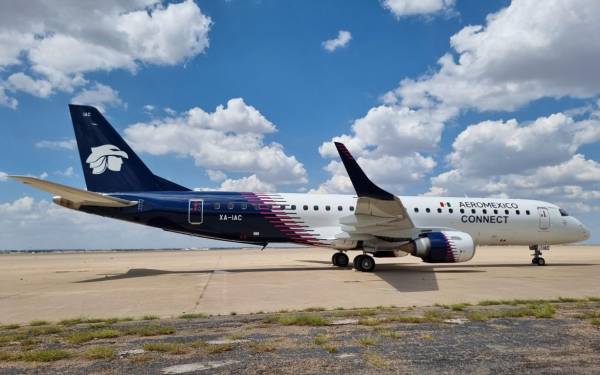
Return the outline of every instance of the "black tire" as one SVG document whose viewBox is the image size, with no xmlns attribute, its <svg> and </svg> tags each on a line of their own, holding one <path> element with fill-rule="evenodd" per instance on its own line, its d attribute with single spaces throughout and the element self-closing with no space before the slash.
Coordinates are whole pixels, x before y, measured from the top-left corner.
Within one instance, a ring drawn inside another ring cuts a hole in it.
<svg viewBox="0 0 600 375">
<path fill-rule="evenodd" d="M 364 255 L 361 259 L 359 264 L 362 272 L 373 272 L 374 269 L 376 264 L 374 258 L 370 256 L 366 255 Z"/>
<path fill-rule="evenodd" d="M 538 264 L 538 259 L 540 258 L 534 257 L 531 262 L 533 264 Z"/>
<path fill-rule="evenodd" d="M 331 260 L 332 264 L 332 265 L 337 266 L 337 254 L 339 253 L 334 253 L 332 256 Z"/>
<path fill-rule="evenodd" d="M 349 258 L 345 253 L 341 252 L 337 253 L 338 257 L 337 258 L 337 264 L 335 264 L 339 267 L 347 267 L 349 263 Z"/>
<path fill-rule="evenodd" d="M 356 256 L 353 261 L 353 265 L 354 269 L 359 270 L 357 271 L 362 271 L 362 269 L 360 265 L 362 258 L 366 255 L 361 255 L 363 254 Z"/>
<path fill-rule="evenodd" d="M 537 264 L 540 266 L 545 266 L 545 262 L 544 258 L 540 257 L 541 258 L 538 258 Z"/>
</svg>

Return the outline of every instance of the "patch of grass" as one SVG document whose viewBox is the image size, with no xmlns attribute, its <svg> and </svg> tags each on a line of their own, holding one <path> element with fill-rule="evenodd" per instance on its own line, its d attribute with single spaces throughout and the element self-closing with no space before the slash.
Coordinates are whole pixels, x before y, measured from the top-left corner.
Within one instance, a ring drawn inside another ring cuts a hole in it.
<svg viewBox="0 0 600 375">
<path fill-rule="evenodd" d="M 424 323 L 425 321 L 426 320 L 422 317 L 414 316 L 396 316 L 392 317 L 388 317 L 388 321 L 398 322 L 403 323 Z"/>
<path fill-rule="evenodd" d="M 300 311 L 307 312 L 315 312 L 324 311 L 327 309 L 323 307 L 310 307 L 302 310 Z"/>
<path fill-rule="evenodd" d="M 591 324 L 595 326 L 600 326 L 600 320 L 599 318 L 595 318 L 591 320 Z"/>
<path fill-rule="evenodd" d="M 239 340 L 244 338 L 245 336 L 246 338 L 246 333 L 240 332 L 234 332 L 227 336 L 228 339 L 231 340 Z"/>
<path fill-rule="evenodd" d="M 0 361 L 11 361 L 15 360 L 15 354 L 7 351 L 4 351 L 0 350 Z"/>
<path fill-rule="evenodd" d="M 298 314 L 296 315 L 284 315 L 278 316 L 276 321 L 280 324 L 285 325 L 313 326 L 323 326 L 329 324 L 329 321 L 325 318 L 323 316 L 311 314 Z"/>
<path fill-rule="evenodd" d="M 176 330 L 173 326 L 161 325 L 155 325 L 151 324 L 149 325 L 143 325 L 130 327 L 129 326 L 125 332 L 130 335 L 149 336 L 153 336 L 173 334 Z"/>
<path fill-rule="evenodd" d="M 73 344 L 78 344 L 98 339 L 113 338 L 121 336 L 124 332 L 114 329 L 107 328 L 105 329 L 82 331 L 73 332 L 67 337 L 67 341 Z"/>
<path fill-rule="evenodd" d="M 90 359 L 112 359 L 116 357 L 117 351 L 113 347 L 107 346 L 95 346 L 89 348 L 83 352 L 83 357 Z"/>
<path fill-rule="evenodd" d="M 177 343 L 155 342 L 149 342 L 144 344 L 143 345 L 143 349 L 147 351 L 161 352 L 165 353 L 176 354 L 185 354 L 190 350 L 185 345 Z"/>
<path fill-rule="evenodd" d="M 1 335 L 0 336 L 0 345 L 1 345 L 22 340 L 26 338 L 24 334 L 18 333 L 13 334 Z"/>
<path fill-rule="evenodd" d="M 367 337 L 362 337 L 357 339 L 357 342 L 360 344 L 364 346 L 372 346 L 377 344 L 378 342 L 378 341 L 376 337 L 366 336 Z"/>
<path fill-rule="evenodd" d="M 540 318 L 552 318 L 556 312 L 556 309 L 549 303 L 543 303 L 545 304 L 538 305 L 533 308 L 533 316 L 534 316 L 539 319 Z"/>
<path fill-rule="evenodd" d="M 467 303 L 456 303 L 458 304 L 453 304 L 449 305 L 449 308 L 454 311 L 464 311 L 465 308 L 469 306 L 471 306 L 471 304 Z"/>
<path fill-rule="evenodd" d="M 593 302 L 600 302 L 600 297 L 588 296 L 587 299 L 588 301 Z"/>
<path fill-rule="evenodd" d="M 158 320 L 160 319 L 159 316 L 155 315 L 146 315 L 142 316 L 141 320 L 146 320 L 144 321 L 151 320 Z"/>
<path fill-rule="evenodd" d="M 356 310 L 341 310 L 335 311 L 333 315 L 339 317 L 355 317 L 353 316 L 363 317 L 372 316 L 377 314 L 377 311 L 374 309 L 360 309 Z"/>
<path fill-rule="evenodd" d="M 43 320 L 34 320 L 29 323 L 30 326 L 39 326 L 51 324 L 47 321 Z"/>
<path fill-rule="evenodd" d="M 380 329 L 376 332 L 381 336 L 395 339 L 398 339 L 403 336 L 402 333 L 388 329 Z"/>
<path fill-rule="evenodd" d="M 18 324 L 6 324 L 4 325 L 0 325 L 0 329 L 7 330 L 12 330 L 20 328 L 20 325 Z"/>
<path fill-rule="evenodd" d="M 18 354 L 17 359 L 30 362 L 50 362 L 68 358 L 72 357 L 72 352 L 66 350 L 54 349 L 46 349 L 42 350 L 33 350 L 24 352 Z"/>
<path fill-rule="evenodd" d="M 372 326 L 376 326 L 381 324 L 386 321 L 383 319 L 378 318 L 374 318 L 370 317 L 371 318 L 363 318 L 359 319 L 358 323 L 361 325 Z"/>
<path fill-rule="evenodd" d="M 181 319 L 191 319 L 208 318 L 208 315 L 204 313 L 184 313 L 186 314 L 182 314 L 178 317 Z"/>
<path fill-rule="evenodd" d="M 25 350 L 29 350 L 33 348 L 33 347 L 41 342 L 42 341 L 34 338 L 26 338 L 22 340 L 21 339 L 20 344 L 22 349 Z"/>
<path fill-rule="evenodd" d="M 488 315 L 482 311 L 476 310 L 472 311 L 470 311 L 466 314 L 466 318 L 472 321 L 485 321 L 489 319 Z"/>
<path fill-rule="evenodd" d="M 27 334 L 34 336 L 44 335 L 55 334 L 62 332 L 63 330 L 61 327 L 53 325 L 49 325 L 47 326 L 35 326 L 27 330 Z"/>
<path fill-rule="evenodd" d="M 336 353 L 338 350 L 336 346 L 334 344 L 330 343 L 326 343 L 326 344 L 320 346 L 328 352 L 334 354 L 332 353 Z"/>
<path fill-rule="evenodd" d="M 248 345 L 251 350 L 255 352 L 272 352 L 276 350 L 277 346 L 275 342 L 273 341 L 253 341 Z"/>
<path fill-rule="evenodd" d="M 579 302 L 587 300 L 587 298 L 583 299 L 577 298 L 563 297 L 559 297 L 558 300 L 560 302 Z"/>
<path fill-rule="evenodd" d="M 423 319 L 427 322 L 436 323 L 441 321 L 445 319 L 448 319 L 452 317 L 452 314 L 448 312 L 443 311 L 429 310 L 431 311 L 426 311 L 423 316 Z"/>
<path fill-rule="evenodd" d="M 234 346 L 233 344 L 229 343 L 225 343 L 223 344 L 207 344 L 204 348 L 207 353 L 211 354 L 215 354 L 229 351 L 233 350 Z"/>
<path fill-rule="evenodd" d="M 315 344 L 321 346 L 327 344 L 330 340 L 330 336 L 325 334 L 319 334 L 315 337 L 314 342 Z"/>
<path fill-rule="evenodd" d="M 366 362 L 375 367 L 381 369 L 387 368 L 388 367 L 388 363 L 387 359 L 383 356 L 379 354 L 371 352 L 367 352 L 363 354 L 363 355 L 366 361 Z"/>
<path fill-rule="evenodd" d="M 600 318 L 600 311 L 589 311 L 575 315 L 576 318 L 581 319 L 595 319 Z"/>
</svg>

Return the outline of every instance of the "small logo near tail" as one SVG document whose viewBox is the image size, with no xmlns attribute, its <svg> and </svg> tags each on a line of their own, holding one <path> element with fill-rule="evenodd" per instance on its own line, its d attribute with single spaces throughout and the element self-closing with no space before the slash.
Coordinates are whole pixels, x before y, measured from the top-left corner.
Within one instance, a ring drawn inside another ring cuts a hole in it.
<svg viewBox="0 0 600 375">
<path fill-rule="evenodd" d="M 92 170 L 92 174 L 98 175 L 103 173 L 108 169 L 112 171 L 119 172 L 121 169 L 123 162 L 122 158 L 128 159 L 128 156 L 126 152 L 122 151 L 114 145 L 108 144 L 91 148 L 91 153 L 86 160 L 86 162 Z"/>
</svg>

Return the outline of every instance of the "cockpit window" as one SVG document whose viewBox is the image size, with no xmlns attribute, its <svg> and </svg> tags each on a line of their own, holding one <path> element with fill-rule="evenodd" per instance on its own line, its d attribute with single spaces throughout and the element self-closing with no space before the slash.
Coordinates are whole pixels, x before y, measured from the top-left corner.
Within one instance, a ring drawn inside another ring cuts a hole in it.
<svg viewBox="0 0 600 375">
<path fill-rule="evenodd" d="M 559 210 L 559 211 L 562 217 L 563 216 L 569 216 L 569 215 L 566 210 L 562 209 L 561 207 Z"/>
</svg>

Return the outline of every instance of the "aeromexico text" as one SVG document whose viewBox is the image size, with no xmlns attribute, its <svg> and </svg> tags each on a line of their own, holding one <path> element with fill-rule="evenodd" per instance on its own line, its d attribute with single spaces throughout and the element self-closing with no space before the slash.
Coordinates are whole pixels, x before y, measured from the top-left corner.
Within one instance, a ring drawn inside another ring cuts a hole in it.
<svg viewBox="0 0 600 375">
<path fill-rule="evenodd" d="M 466 223 L 480 223 L 503 224 L 507 224 L 509 216 L 507 215 L 461 215 L 461 222 Z M 460 208 L 480 208 L 503 209 L 518 209 L 519 207 L 517 203 L 507 202 L 484 202 L 472 201 L 462 202 L 462 201 L 458 203 Z"/>
</svg>

